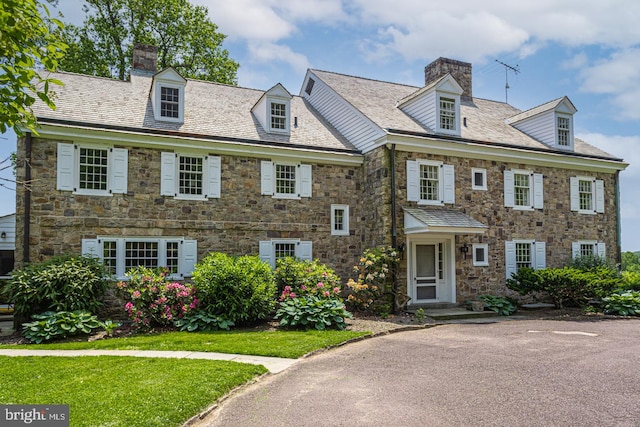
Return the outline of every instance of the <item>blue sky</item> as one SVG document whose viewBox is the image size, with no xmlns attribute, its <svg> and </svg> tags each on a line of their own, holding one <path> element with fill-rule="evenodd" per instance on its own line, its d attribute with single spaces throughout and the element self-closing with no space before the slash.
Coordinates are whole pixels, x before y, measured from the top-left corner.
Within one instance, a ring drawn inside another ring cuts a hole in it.
<svg viewBox="0 0 640 427">
<path fill-rule="evenodd" d="M 450 0 L 446 2 L 409 0 L 191 0 L 196 4 L 207 6 L 212 20 L 227 37 L 224 46 L 240 65 L 238 80 L 239 86 L 262 89 L 281 83 L 293 94 L 298 94 L 307 67 L 382 80 L 420 86 L 424 84 L 424 66 L 441 56 L 471 62 L 473 66 L 473 92 L 475 97 L 505 101 L 505 69 L 497 60 L 518 68 L 520 73 L 507 72 L 509 87 L 508 102 L 516 107 L 525 110 L 565 95 L 570 98 L 578 110 L 574 122 L 576 136 L 632 163 L 621 175 L 623 250 L 640 250 L 640 227 L 634 226 L 640 218 L 640 80 L 640 3 L 623 0 L 566 0 L 562 2 L 547 0 L 522 0 L 511 2 L 500 0 Z M 78 24 L 82 22 L 81 0 L 59 0 L 66 21 Z M 15 192 L 0 186 L 0 215 L 15 212 Z M 3 135 L 8 140 L 0 139 L 0 161 L 15 149 L 15 136 Z M 0 177 L 11 178 L 10 171 L 0 171 Z"/>
</svg>

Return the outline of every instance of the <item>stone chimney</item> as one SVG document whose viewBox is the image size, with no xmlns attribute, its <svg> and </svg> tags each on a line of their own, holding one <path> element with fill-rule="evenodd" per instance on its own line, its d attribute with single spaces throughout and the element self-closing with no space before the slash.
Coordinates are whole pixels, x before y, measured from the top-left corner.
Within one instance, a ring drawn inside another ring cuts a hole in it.
<svg viewBox="0 0 640 427">
<path fill-rule="evenodd" d="M 132 69 L 132 73 L 149 75 L 157 73 L 157 66 L 158 48 L 155 46 L 135 43 L 133 48 Z"/>
<path fill-rule="evenodd" d="M 425 86 L 447 74 L 451 74 L 457 82 L 463 88 L 463 92 L 460 98 L 467 99 L 471 99 L 472 95 L 472 64 L 447 58 L 441 57 L 425 67 Z"/>
</svg>

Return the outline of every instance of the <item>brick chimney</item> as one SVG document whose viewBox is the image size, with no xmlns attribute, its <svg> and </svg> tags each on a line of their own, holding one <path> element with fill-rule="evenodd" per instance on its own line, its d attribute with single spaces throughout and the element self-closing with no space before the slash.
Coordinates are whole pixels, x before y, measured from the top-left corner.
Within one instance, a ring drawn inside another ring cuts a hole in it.
<svg viewBox="0 0 640 427">
<path fill-rule="evenodd" d="M 441 57 L 425 67 L 425 86 L 449 73 L 457 82 L 463 88 L 463 92 L 461 96 L 464 99 L 471 99 L 472 95 L 472 64 L 447 58 Z"/>
<path fill-rule="evenodd" d="M 139 74 L 155 74 L 157 71 L 157 66 L 158 48 L 155 46 L 135 43 L 133 48 L 132 69 L 132 73 Z"/>
</svg>

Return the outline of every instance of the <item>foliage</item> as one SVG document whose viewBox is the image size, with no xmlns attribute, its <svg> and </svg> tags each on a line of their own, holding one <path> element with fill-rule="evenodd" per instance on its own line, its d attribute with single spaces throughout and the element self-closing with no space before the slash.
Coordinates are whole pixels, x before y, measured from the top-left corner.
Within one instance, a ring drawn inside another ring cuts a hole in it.
<svg viewBox="0 0 640 427">
<path fill-rule="evenodd" d="M 100 262 L 94 258 L 67 255 L 52 258 L 42 263 L 32 263 L 20 270 L 15 270 L 12 274 L 12 278 L 5 290 L 15 305 L 14 309 L 17 316 L 26 319 L 33 314 L 51 310 L 56 311 L 71 311 L 82 310 L 96 313 L 102 304 L 101 300 L 108 286 L 107 276 L 108 272 Z"/>
<path fill-rule="evenodd" d="M 507 288 L 517 292 L 521 295 L 528 295 L 544 291 L 543 290 L 542 285 L 536 272 L 533 268 L 526 267 L 518 269 L 516 273 L 512 273 L 512 277 L 506 280 L 506 284 Z"/>
<path fill-rule="evenodd" d="M 621 272 L 622 281 L 621 288 L 625 290 L 633 290 L 640 291 L 640 271 L 637 271 L 626 270 Z"/>
<path fill-rule="evenodd" d="M 415 311 L 415 315 L 416 319 L 419 323 L 422 323 L 424 320 L 426 316 L 425 317 L 425 312 L 423 308 L 421 307 Z"/>
<path fill-rule="evenodd" d="M 333 327 L 343 330 L 346 326 L 345 319 L 353 316 L 346 310 L 344 304 L 341 300 L 334 298 L 326 298 L 313 295 L 300 297 L 289 297 L 280 302 L 279 308 L 276 313 L 276 318 L 280 320 L 280 325 L 286 327 L 323 330 Z"/>
<path fill-rule="evenodd" d="M 278 288 L 278 293 L 282 292 L 288 287 L 290 292 L 300 295 L 324 295 L 328 297 L 332 294 L 339 294 L 340 290 L 340 279 L 333 270 L 322 264 L 317 259 L 312 261 L 299 259 L 291 257 L 287 257 L 278 260 L 276 264 L 275 278 Z"/>
<path fill-rule="evenodd" d="M 202 308 L 210 314 L 221 316 L 237 325 L 250 323 L 266 318 L 273 310 L 275 306 L 276 287 L 273 272 L 269 264 L 260 260 L 258 256 L 248 256 L 234 257 L 221 253 L 210 253 L 196 265 L 193 273 L 192 280 L 197 289 Z"/>
<path fill-rule="evenodd" d="M 613 294 L 607 297 L 603 298 L 603 302 L 605 302 L 604 311 L 607 314 L 613 314 L 625 316 L 640 316 L 640 291 L 621 291 L 623 292 Z"/>
<path fill-rule="evenodd" d="M 86 15 L 82 28 L 68 25 L 64 34 L 70 51 L 60 64 L 62 70 L 126 80 L 129 74 L 134 43 L 142 43 L 158 47 L 158 64 L 160 69 L 172 66 L 184 77 L 236 85 L 236 73 L 239 66 L 221 46 L 226 36 L 217 31 L 217 26 L 209 20 L 207 7 L 195 6 L 186 0 L 87 0 L 84 9 Z"/>
<path fill-rule="evenodd" d="M 38 98 L 50 108 L 55 109 L 50 84 L 61 85 L 60 81 L 45 76 L 38 68 L 43 68 L 45 72 L 55 71 L 66 47 L 59 35 L 59 31 L 64 25 L 58 20 L 50 17 L 48 9 L 38 0 L 1 0 L 0 5 L 0 75 L 0 133 L 4 133 L 8 128 L 12 128 L 18 135 L 23 135 L 22 126 L 37 134 L 36 129 L 36 118 L 31 107 Z"/>
<path fill-rule="evenodd" d="M 599 270 L 603 268 L 608 268 L 615 271 L 615 266 L 610 260 L 605 257 L 595 255 L 589 256 L 583 256 L 577 257 L 572 259 L 568 262 L 567 267 L 573 268 L 584 271 L 590 271 Z"/>
<path fill-rule="evenodd" d="M 497 313 L 502 316 L 508 316 L 516 312 L 517 308 L 515 304 L 507 298 L 505 297 L 489 295 L 478 295 L 478 300 L 484 301 L 485 307 Z"/>
<path fill-rule="evenodd" d="M 389 302 L 385 300 L 385 296 L 390 295 L 392 291 L 394 277 L 392 272 L 396 271 L 399 263 L 399 252 L 390 246 L 380 246 L 372 249 L 366 249 L 363 255 L 360 259 L 358 265 L 354 266 L 354 271 L 357 275 L 357 280 L 349 279 L 347 286 L 350 292 L 347 299 L 347 303 L 350 309 L 364 312 L 371 311 L 380 314 L 388 311 L 390 307 Z"/>
<path fill-rule="evenodd" d="M 193 313 L 188 314 L 174 322 L 175 326 L 181 331 L 187 331 L 189 332 L 200 331 L 229 330 L 231 326 L 234 326 L 234 323 L 216 315 L 210 315 L 203 311 L 196 311 Z"/>
<path fill-rule="evenodd" d="M 91 314 L 90 312 L 77 310 L 72 312 L 64 311 L 56 312 L 48 311 L 41 314 L 36 314 L 32 316 L 34 322 L 24 323 L 22 332 L 23 336 L 31 341 L 39 344 L 45 341 L 64 338 L 71 336 L 91 333 L 92 329 L 102 328 L 104 324 L 98 320 L 97 316 Z"/>
<path fill-rule="evenodd" d="M 621 270 L 629 272 L 640 273 L 640 258 L 637 253 L 631 252 L 623 252 L 622 257 Z"/>
<path fill-rule="evenodd" d="M 173 326 L 174 321 L 188 314 L 197 307 L 198 303 L 193 285 L 168 282 L 165 279 L 168 270 L 162 268 L 152 269 L 140 266 L 129 270 L 125 275 L 130 278 L 128 282 L 122 281 L 117 283 L 116 286 L 121 296 L 127 301 L 124 307 L 134 328 L 149 329 L 158 326 L 162 327 Z"/>
</svg>

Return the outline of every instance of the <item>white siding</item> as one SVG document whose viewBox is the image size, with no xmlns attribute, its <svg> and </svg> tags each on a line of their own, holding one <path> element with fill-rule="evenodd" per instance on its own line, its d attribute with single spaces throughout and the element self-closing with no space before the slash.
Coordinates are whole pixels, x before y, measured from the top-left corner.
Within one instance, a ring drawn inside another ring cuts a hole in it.
<svg viewBox="0 0 640 427">
<path fill-rule="evenodd" d="M 4 232 L 6 235 L 5 239 L 0 238 L 0 250 L 15 250 L 16 226 L 16 215 L 14 214 L 4 216 L 0 217 L 0 233 Z"/>
<path fill-rule="evenodd" d="M 550 146 L 555 146 L 556 136 L 555 114 L 553 110 L 549 111 L 514 124 L 514 127 L 528 135 Z"/>
<path fill-rule="evenodd" d="M 436 101 L 437 103 L 435 88 L 419 96 L 402 107 L 402 111 L 409 115 L 418 122 L 427 126 L 435 132 L 437 128 L 437 114 Z"/>
</svg>

